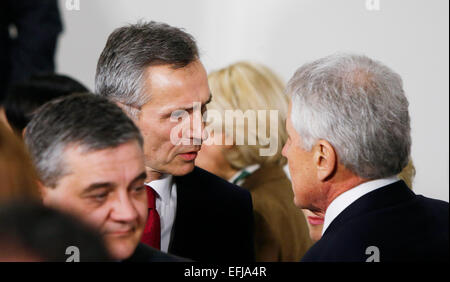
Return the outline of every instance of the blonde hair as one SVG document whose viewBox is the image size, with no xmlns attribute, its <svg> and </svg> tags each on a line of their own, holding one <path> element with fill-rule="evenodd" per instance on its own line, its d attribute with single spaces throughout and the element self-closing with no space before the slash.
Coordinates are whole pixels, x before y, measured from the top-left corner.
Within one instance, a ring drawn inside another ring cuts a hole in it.
<svg viewBox="0 0 450 282">
<path fill-rule="evenodd" d="M 208 79 L 213 98 L 211 102 L 208 106 L 208 110 L 211 109 L 218 110 L 224 118 L 224 110 L 240 110 L 245 113 L 248 110 L 266 110 L 266 117 L 269 117 L 269 110 L 278 110 L 278 135 L 269 137 L 277 139 L 278 146 L 276 154 L 272 156 L 261 156 L 259 149 L 266 147 L 259 144 L 257 128 L 249 128 L 244 121 L 238 124 L 239 120 L 235 120 L 234 125 L 230 130 L 243 130 L 245 132 L 244 145 L 236 145 L 230 150 L 226 152 L 225 157 L 232 167 L 240 169 L 253 164 L 258 164 L 262 165 L 271 164 L 282 165 L 286 164 L 286 159 L 281 155 L 281 151 L 287 139 L 287 133 L 285 127 L 288 109 L 288 98 L 284 93 L 284 84 L 282 80 L 267 67 L 260 64 L 242 61 L 231 65 L 227 67 L 209 74 Z M 255 137 L 257 145 L 248 145 L 249 136 Z M 266 133 L 270 132 L 270 123 L 267 119 L 266 124 Z M 222 126 L 225 125 L 222 118 Z"/>
<path fill-rule="evenodd" d="M 0 122 L 0 203 L 7 201 L 23 199 L 39 200 L 39 192 L 36 181 L 37 181 L 36 173 L 29 156 L 25 148 L 24 143 L 2 124 Z"/>
<path fill-rule="evenodd" d="M 408 163 L 398 175 L 399 178 L 405 182 L 410 189 L 412 189 L 413 188 L 412 183 L 413 185 L 413 180 L 415 176 L 416 172 L 414 165 L 411 159 L 410 159 Z"/>
</svg>

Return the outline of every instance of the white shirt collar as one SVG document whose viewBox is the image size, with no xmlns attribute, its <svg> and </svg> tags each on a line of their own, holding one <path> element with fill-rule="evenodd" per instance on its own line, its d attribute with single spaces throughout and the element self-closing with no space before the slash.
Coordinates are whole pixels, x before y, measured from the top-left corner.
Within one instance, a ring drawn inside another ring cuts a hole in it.
<svg viewBox="0 0 450 282">
<path fill-rule="evenodd" d="M 159 179 L 146 183 L 145 184 L 152 187 L 158 195 L 162 202 L 167 202 L 170 198 L 172 188 L 172 184 L 173 176 L 169 174 L 163 174 L 163 176 Z"/>
<path fill-rule="evenodd" d="M 354 187 L 335 198 L 328 207 L 325 214 L 324 223 L 322 231 L 322 236 L 326 230 L 330 225 L 333 220 L 345 209 L 358 199 L 366 194 L 375 190 L 393 183 L 399 181 L 398 176 L 391 176 L 393 177 L 384 178 L 370 181 L 366 182 Z"/>
<path fill-rule="evenodd" d="M 243 171 L 246 171 L 251 174 L 258 169 L 259 169 L 260 165 L 258 164 L 254 164 L 249 166 L 248 166 L 240 170 L 233 175 L 228 181 L 231 183 L 232 183 L 240 176 Z M 238 185 L 243 183 L 237 183 Z"/>
</svg>

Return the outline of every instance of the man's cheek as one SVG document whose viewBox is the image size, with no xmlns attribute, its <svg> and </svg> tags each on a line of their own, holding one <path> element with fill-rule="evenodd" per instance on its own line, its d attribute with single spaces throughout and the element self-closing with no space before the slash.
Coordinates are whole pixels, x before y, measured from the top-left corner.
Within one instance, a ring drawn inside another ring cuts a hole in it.
<svg viewBox="0 0 450 282">
<path fill-rule="evenodd" d="M 144 198 L 141 198 L 135 201 L 135 205 L 139 218 L 138 226 L 136 226 L 140 229 L 143 229 L 145 226 L 147 219 L 148 213 L 148 209 L 147 200 L 144 196 Z M 145 202 L 144 200 L 145 198 Z"/>
<path fill-rule="evenodd" d="M 92 226 L 94 228 L 102 233 L 106 232 L 108 216 L 108 211 L 104 208 L 105 209 L 98 208 L 100 209 L 90 210 L 85 209 L 84 211 L 86 222 Z"/>
</svg>

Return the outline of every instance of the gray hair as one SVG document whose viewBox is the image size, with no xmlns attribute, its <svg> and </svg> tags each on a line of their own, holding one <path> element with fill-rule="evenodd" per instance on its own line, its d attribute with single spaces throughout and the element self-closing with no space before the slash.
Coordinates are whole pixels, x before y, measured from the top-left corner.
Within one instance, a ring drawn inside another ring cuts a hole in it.
<svg viewBox="0 0 450 282">
<path fill-rule="evenodd" d="M 288 83 L 287 92 L 292 98 L 292 109 L 291 118 L 294 127 L 302 139 L 304 149 L 310 151 L 313 145 L 320 139 L 327 140 L 336 150 L 340 162 L 358 176 L 369 179 L 383 178 L 397 174 L 407 165 L 410 153 L 411 140 L 410 133 L 410 119 L 408 111 L 408 102 L 403 90 L 401 77 L 386 66 L 365 56 L 348 54 L 335 54 L 304 65 L 298 69 Z"/>
<path fill-rule="evenodd" d="M 40 179 L 46 187 L 55 187 L 61 177 L 69 173 L 64 162 L 64 152 L 69 145 L 79 145 L 85 153 L 109 148 L 113 148 L 125 143 L 136 140 L 142 148 L 143 144 L 143 139 L 138 129 L 133 122 L 118 106 L 102 97 L 97 97 L 91 94 L 75 94 L 66 97 L 50 101 L 41 107 L 26 128 L 25 141 L 38 173 Z"/>
<path fill-rule="evenodd" d="M 150 100 L 149 95 L 144 95 L 144 82 L 145 70 L 148 66 L 170 64 L 174 69 L 181 68 L 198 59 L 198 50 L 194 38 L 179 28 L 173 27 L 163 23 L 151 22 L 147 23 L 143 22 L 118 28 L 109 37 L 105 47 L 100 56 L 97 66 L 95 81 L 95 94 L 104 96 L 113 101 L 121 103 L 124 109 L 132 118 L 136 119 L 142 106 Z"/>
</svg>

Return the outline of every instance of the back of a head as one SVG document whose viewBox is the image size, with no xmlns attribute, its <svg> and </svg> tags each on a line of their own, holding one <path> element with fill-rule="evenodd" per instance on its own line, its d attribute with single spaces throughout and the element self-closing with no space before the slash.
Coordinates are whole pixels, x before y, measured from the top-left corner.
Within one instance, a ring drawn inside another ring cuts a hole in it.
<svg viewBox="0 0 450 282">
<path fill-rule="evenodd" d="M 37 74 L 24 81 L 13 84 L 9 89 L 4 104 L 5 112 L 8 122 L 16 133 L 21 136 L 23 130 L 31 119 L 38 108 L 50 100 L 76 93 L 88 92 L 87 88 L 79 82 L 69 76 L 57 74 L 50 73 L 46 74 Z"/>
<path fill-rule="evenodd" d="M 141 134 L 135 125 L 117 105 L 103 98 L 90 94 L 75 94 L 48 102 L 38 111 L 27 127 L 25 135 L 25 140 L 41 181 L 45 186 L 54 187 L 59 179 L 65 172 L 62 157 L 64 150 L 70 145 L 79 145 L 85 153 L 109 148 L 113 148 L 131 141 L 137 141 L 141 147 L 143 143 Z"/>
<path fill-rule="evenodd" d="M 243 120 L 236 119 L 235 124 L 230 130 L 235 130 L 245 132 L 244 145 L 235 146 L 233 151 L 226 156 L 231 165 L 238 169 L 254 164 L 271 164 L 284 165 L 286 162 L 285 158 L 281 155 L 281 151 L 287 138 L 285 125 L 288 109 L 288 99 L 284 93 L 284 84 L 278 76 L 266 66 L 260 64 L 242 61 L 231 65 L 225 68 L 212 72 L 208 76 L 208 80 L 213 98 L 211 102 L 208 106 L 208 110 L 218 110 L 224 116 L 226 110 L 241 110 L 242 112 L 251 111 L 255 113 L 257 118 L 257 111 L 264 111 L 267 117 L 269 117 L 269 110 L 275 110 L 278 112 L 277 117 L 278 135 L 270 137 L 277 140 L 278 147 L 276 153 L 272 156 L 261 156 L 260 149 L 264 147 L 259 137 L 257 128 L 252 128 Z M 274 126 L 270 122 L 266 122 L 265 132 L 270 133 L 270 126 Z M 256 145 L 249 145 L 248 138 L 256 138 Z M 257 121 L 261 126 L 261 120 Z"/>
<path fill-rule="evenodd" d="M 99 234 L 83 223 L 71 216 L 52 209 L 41 204 L 23 201 L 19 201 L 0 206 L 0 261 L 55 261 L 64 262 L 72 255 L 78 258 L 80 262 L 95 261 L 105 261 L 109 260 L 109 255 Z M 75 254 L 76 250 L 80 253 Z"/>
<path fill-rule="evenodd" d="M 33 166 L 24 146 L 23 142 L 2 124 L 0 122 L 0 203 L 18 199 L 30 199 L 39 200 L 39 193 L 36 184 L 37 177 Z"/>
<path fill-rule="evenodd" d="M 338 154 L 340 162 L 358 176 L 368 179 L 376 179 L 396 175 L 407 165 L 410 153 L 411 140 L 410 133 L 410 120 L 408 110 L 408 102 L 403 90 L 402 80 L 399 75 L 384 65 L 365 56 L 348 54 L 335 54 L 301 66 L 288 83 L 287 92 L 292 97 L 292 110 L 291 117 L 294 127 L 302 139 L 304 149 L 310 150 L 317 140 L 324 139 L 331 143 Z"/>
<path fill-rule="evenodd" d="M 137 111 L 147 102 L 150 97 L 143 95 L 144 87 L 144 80 L 146 68 L 153 65 L 171 65 L 174 69 L 181 68 L 198 59 L 199 57 L 197 46 L 193 37 L 181 29 L 163 23 L 153 22 L 142 22 L 118 28 L 111 33 L 102 52 L 98 61 L 95 82 L 95 94 L 103 96 L 116 102 L 119 102 L 131 108 L 125 108 L 132 117 L 136 117 Z"/>
</svg>

